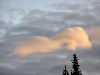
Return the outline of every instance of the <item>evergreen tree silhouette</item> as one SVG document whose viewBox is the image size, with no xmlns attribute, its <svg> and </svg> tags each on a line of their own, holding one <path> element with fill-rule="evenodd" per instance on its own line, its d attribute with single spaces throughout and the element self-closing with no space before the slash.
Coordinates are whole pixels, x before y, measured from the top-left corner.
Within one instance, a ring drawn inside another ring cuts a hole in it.
<svg viewBox="0 0 100 75">
<path fill-rule="evenodd" d="M 68 71 L 66 69 L 66 64 L 65 67 L 63 71 L 63 74 L 61 75 L 69 75 Z"/>
<path fill-rule="evenodd" d="M 71 60 L 73 64 L 72 66 L 73 70 L 71 70 L 71 75 L 82 75 L 81 71 L 79 69 L 80 64 L 79 66 L 78 64 L 78 60 L 80 59 L 77 59 L 76 54 L 73 54 L 73 58 L 75 59 Z"/>
</svg>

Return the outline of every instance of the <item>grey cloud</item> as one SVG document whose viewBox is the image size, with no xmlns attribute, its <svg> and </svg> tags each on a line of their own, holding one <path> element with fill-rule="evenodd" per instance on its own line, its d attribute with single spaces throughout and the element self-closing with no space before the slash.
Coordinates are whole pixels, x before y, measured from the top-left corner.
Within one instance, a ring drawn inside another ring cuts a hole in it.
<svg viewBox="0 0 100 75">
<path fill-rule="evenodd" d="M 0 19 L 0 29 L 7 28 L 8 27 L 8 23 L 3 20 Z"/>
<path fill-rule="evenodd" d="M 79 22 L 83 22 L 83 25 L 95 25 L 96 20 L 99 20 L 98 16 L 100 16 L 96 13 L 99 13 L 99 6 L 96 6 L 98 5 L 94 3 L 97 2 L 98 4 L 98 0 L 94 1 L 96 0 L 89 1 L 85 1 L 85 2 L 83 0 L 79 1 L 76 1 L 76 3 L 70 3 L 70 1 L 68 1 L 56 4 L 50 6 L 58 7 L 56 8 L 60 9 L 56 11 L 60 11 L 67 10 L 63 12 L 66 12 L 67 15 L 66 15 L 64 20 L 69 21 L 71 21 L 73 25 L 74 22 L 74 24 L 78 21 Z M 91 4 L 93 3 L 96 5 Z M 70 14 L 68 14 L 69 11 Z M 67 24 L 69 24 L 68 22 Z"/>
<path fill-rule="evenodd" d="M 56 32 L 57 32 L 67 27 L 74 26 L 79 26 L 80 23 L 82 27 L 83 24 L 83 26 L 86 25 L 95 25 L 93 24 L 97 23 L 98 18 L 95 17 L 95 15 L 92 15 L 92 12 L 88 14 L 89 13 L 84 14 L 84 12 L 74 12 L 70 13 L 66 12 L 56 12 L 58 11 L 54 12 L 56 11 L 53 12 L 49 11 L 45 11 L 37 9 L 33 9 L 35 10 L 32 10 L 21 19 L 21 23 L 20 24 L 16 24 L 16 26 L 15 27 L 11 27 L 13 28 L 8 32 L 6 37 L 11 36 L 10 34 L 14 34 L 15 33 L 16 36 L 16 33 L 23 32 L 27 32 L 27 34 L 21 34 L 24 35 L 28 35 L 29 32 L 29 36 L 31 34 L 35 35 L 33 34 L 41 35 L 41 34 L 50 36 Z M 15 32 L 13 32 L 14 30 Z M 48 32 L 45 32 L 46 31 Z"/>
<path fill-rule="evenodd" d="M 25 61 L 25 60 L 28 62 L 21 62 L 24 64 L 21 64 L 21 66 L 17 68 L 15 69 L 17 70 L 12 71 L 14 72 L 10 74 L 12 74 L 16 75 L 18 73 L 19 75 L 22 74 L 31 75 L 31 73 L 35 75 L 40 74 L 47 74 L 52 75 L 56 74 L 54 75 L 62 74 L 62 70 L 63 70 L 65 63 L 67 66 L 67 68 L 70 73 L 70 69 L 72 68 L 71 66 L 72 64 L 70 60 L 72 59 L 72 52 L 64 50 L 62 50 L 64 51 L 60 50 L 54 53 L 47 54 L 41 55 L 43 54 L 39 55 L 34 56 L 36 55 L 34 55 L 22 58 L 21 61 Z M 98 64 L 93 62 L 89 62 L 86 58 L 87 57 L 91 58 L 91 60 L 95 61 L 95 58 L 92 58 L 95 56 L 100 54 L 99 53 L 99 51 L 97 55 L 97 52 L 99 50 L 99 46 L 98 49 L 98 50 L 96 49 L 92 51 L 87 51 L 89 52 L 84 51 L 76 52 L 78 57 L 80 60 L 79 59 L 79 64 L 81 65 L 80 67 L 83 73 L 85 71 L 86 73 L 87 71 L 89 75 L 93 72 L 95 73 L 99 73 L 100 66 L 98 66 L 99 62 Z M 63 55 L 67 55 L 67 58 L 65 58 L 61 59 L 56 57 L 58 54 L 58 56 L 62 54 Z M 38 58 L 41 59 L 37 62 L 33 61 L 37 59 L 34 58 Z M 14 59 L 9 59 L 13 61 L 17 59 L 16 57 L 13 57 Z M 18 57 L 18 60 L 18 61 L 16 65 L 19 63 L 19 64 L 21 63 Z M 9 69 L 8 72 L 9 75 L 10 73 Z M 82 59 L 84 62 L 81 62 Z M 100 60 L 99 58 L 97 59 Z M 95 54 L 94 52 L 95 50 Z M 96 56 L 98 57 L 100 56 Z"/>
<path fill-rule="evenodd" d="M 19 25 L 28 25 L 29 26 L 30 25 L 34 27 L 36 27 L 40 26 L 47 29 L 49 28 L 53 29 L 54 27 L 56 29 L 57 28 L 61 29 L 66 27 L 73 26 L 77 26 L 77 24 L 82 24 L 83 26 L 86 25 L 94 25 L 94 24 L 98 18 L 94 17 L 96 16 L 92 14 L 95 12 L 92 12 L 92 11 L 88 13 L 87 11 L 87 13 L 81 12 L 70 12 L 72 13 L 64 12 L 48 12 L 50 11 L 46 12 L 48 11 L 37 10 L 33 10 L 31 11 L 30 12 L 30 13 L 22 19 L 22 23 Z"/>
<path fill-rule="evenodd" d="M 8 55 L 13 49 L 13 48 L 17 46 L 15 44 L 13 45 L 10 43 L 9 42 L 10 39 L 13 39 L 13 42 L 15 38 L 25 37 L 23 38 L 25 39 L 21 39 L 18 41 L 22 40 L 26 40 L 27 38 L 27 36 L 32 36 L 36 35 L 43 36 L 47 36 L 49 37 L 56 34 L 58 32 L 67 27 L 74 26 L 78 26 L 76 22 L 82 22 L 82 26 L 87 25 L 90 27 L 90 25 L 100 25 L 99 15 L 100 13 L 99 8 L 100 10 L 99 5 L 100 1 L 98 0 L 93 0 L 92 5 L 93 3 L 92 9 L 91 9 L 86 6 L 85 7 L 80 4 L 70 4 L 66 5 L 66 3 L 63 4 L 57 7 L 58 9 L 59 7 L 59 12 L 58 10 L 54 11 L 45 11 L 37 9 L 29 11 L 29 13 L 19 12 L 21 16 L 23 14 L 25 15 L 19 20 L 21 20 L 19 24 L 14 24 L 14 26 L 13 27 L 11 23 L 8 23 L 2 20 L 0 20 L 0 29 L 2 29 L 6 30 L 6 34 L 2 37 L 5 39 L 1 42 L 0 43 L 0 64 L 5 63 L 12 65 L 14 68 L 15 66 L 15 70 L 11 70 L 9 67 L 5 66 L 0 66 L 0 75 L 45 75 L 43 74 L 52 75 L 57 75 L 61 74 L 65 64 L 66 64 L 69 71 L 70 71 L 72 65 L 70 60 L 72 59 L 72 54 L 75 52 L 67 51 L 64 49 L 58 50 L 57 52 L 45 54 L 37 55 L 32 55 L 25 57 L 12 57 Z M 92 50 L 76 51 L 78 58 L 80 59 L 79 64 L 81 65 L 80 67 L 82 71 L 88 73 L 88 75 L 94 74 L 92 75 L 98 74 L 98 75 L 100 74 L 99 69 L 100 71 L 100 65 L 99 67 L 100 61 L 100 47 L 98 46 L 93 46 Z M 9 11 L 14 13 L 15 12 L 20 10 L 15 9 L 11 10 L 11 9 Z M 27 34 L 18 34 L 18 35 L 15 33 L 19 33 L 22 32 L 27 32 Z M 67 8 L 70 10 L 74 11 L 70 13 L 67 10 Z M 61 59 L 60 57 L 61 55 L 66 56 Z M 11 25 L 11 30 L 10 28 Z M 96 61 L 98 62 L 95 62 Z"/>
<path fill-rule="evenodd" d="M 23 20 L 26 24 L 30 25 L 37 26 L 37 25 L 45 28 L 48 27 L 53 27 L 51 28 L 56 27 L 58 26 L 58 28 L 61 24 L 64 25 L 64 23 L 62 19 L 61 19 L 62 17 L 63 16 L 59 15 L 63 13 L 54 12 L 51 12 L 39 10 L 34 10 L 30 11 L 30 13 L 26 16 L 23 18 Z M 64 15 L 65 14 L 63 14 L 63 15 Z"/>
<path fill-rule="evenodd" d="M 21 37 L 34 36 L 49 36 L 49 37 L 57 33 L 55 32 L 57 31 L 53 30 L 44 28 L 37 27 L 27 26 L 22 26 L 14 28 L 13 28 L 10 30 L 9 31 L 5 36 L 6 37 L 4 37 L 7 42 L 7 38 L 8 40 L 12 38 L 12 39 L 17 37 Z"/>
</svg>

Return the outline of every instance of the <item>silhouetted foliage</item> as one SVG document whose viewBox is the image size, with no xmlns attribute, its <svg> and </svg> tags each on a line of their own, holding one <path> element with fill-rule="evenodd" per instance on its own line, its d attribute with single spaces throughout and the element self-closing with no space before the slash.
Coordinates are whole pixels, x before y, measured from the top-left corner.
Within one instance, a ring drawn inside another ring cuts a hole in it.
<svg viewBox="0 0 100 75">
<path fill-rule="evenodd" d="M 75 59 L 71 60 L 73 64 L 72 67 L 73 70 L 71 70 L 71 75 L 82 75 L 81 71 L 79 69 L 80 64 L 79 66 L 78 64 L 78 60 L 80 59 L 77 59 L 76 54 L 73 54 L 73 58 Z M 66 66 L 65 64 L 65 69 L 63 70 L 63 74 L 61 75 L 69 75 L 68 71 L 66 70 Z"/>
<path fill-rule="evenodd" d="M 73 64 L 72 66 L 73 70 L 71 70 L 71 75 L 82 75 L 81 71 L 79 69 L 80 64 L 79 66 L 78 63 L 79 58 L 78 60 L 75 53 L 73 56 L 73 58 L 75 59 L 71 60 Z"/>
<path fill-rule="evenodd" d="M 66 66 L 65 64 L 65 69 L 63 70 L 63 74 L 61 75 L 69 75 L 68 71 L 66 70 Z"/>
</svg>

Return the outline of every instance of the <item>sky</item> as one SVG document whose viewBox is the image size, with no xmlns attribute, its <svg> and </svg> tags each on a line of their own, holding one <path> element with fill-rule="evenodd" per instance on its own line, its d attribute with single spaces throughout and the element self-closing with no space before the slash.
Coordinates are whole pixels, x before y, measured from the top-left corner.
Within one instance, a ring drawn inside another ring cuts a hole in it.
<svg viewBox="0 0 100 75">
<path fill-rule="evenodd" d="M 67 65 L 67 69 L 70 73 L 71 68 L 72 70 L 72 65 L 71 61 L 73 58 L 73 54 L 76 53 L 78 58 L 80 59 L 79 62 L 81 72 L 82 71 L 83 75 L 99 75 L 100 73 L 100 21 L 100 1 L 98 0 L 0 0 L 0 75 L 61 75 L 64 68 L 64 65 Z"/>
</svg>

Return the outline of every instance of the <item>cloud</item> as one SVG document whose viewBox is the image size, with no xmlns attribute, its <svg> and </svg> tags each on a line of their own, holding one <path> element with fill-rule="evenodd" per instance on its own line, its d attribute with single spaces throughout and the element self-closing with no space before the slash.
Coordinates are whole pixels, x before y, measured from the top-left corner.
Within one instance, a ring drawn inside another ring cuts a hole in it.
<svg viewBox="0 0 100 75">
<path fill-rule="evenodd" d="M 26 41 L 20 45 L 22 46 L 17 48 L 16 49 L 12 54 L 17 55 L 15 54 L 22 55 L 26 55 L 34 53 L 48 52 L 51 52 L 55 50 L 53 49 L 58 49 L 56 48 L 60 47 L 60 43 L 59 43 L 56 41 L 54 41 L 46 37 L 38 36 L 34 36 L 36 37 L 32 37 L 32 39 L 28 41 Z M 30 38 L 29 37 L 29 39 L 30 39 Z"/>
<path fill-rule="evenodd" d="M 41 8 L 39 8 L 36 10 L 29 11 L 31 10 L 27 8 L 24 7 L 26 6 L 21 7 L 17 7 L 13 5 L 13 7 L 5 6 L 1 9 L 1 5 L 0 8 L 0 14 L 1 12 L 0 19 L 0 30 L 4 29 L 5 31 L 6 29 L 6 34 L 1 38 L 0 39 L 3 41 L 0 41 L 0 65 L 1 63 L 0 69 L 0 75 L 42 75 L 46 74 L 51 75 L 56 75 L 61 74 L 62 69 L 63 70 L 65 63 L 67 66 L 69 72 L 72 66 L 71 59 L 73 52 L 69 50 L 66 51 L 67 45 L 68 47 L 68 42 L 66 45 L 65 42 L 59 47 L 65 46 L 66 48 L 61 48 L 61 49 L 57 51 L 57 49 L 52 50 L 51 53 L 40 54 L 38 55 L 34 53 L 33 55 L 25 57 L 26 58 L 20 57 L 8 56 L 8 54 L 12 52 L 14 50 L 17 52 L 16 50 L 21 47 L 25 47 L 24 45 L 26 44 L 26 48 L 27 46 L 28 47 L 27 43 L 32 44 L 29 42 L 34 42 L 33 40 L 34 36 L 32 35 L 35 35 L 35 37 L 41 36 L 46 38 L 50 41 L 54 41 L 54 39 L 56 43 L 56 39 L 58 42 L 61 40 L 60 34 L 65 32 L 66 30 L 60 33 L 59 33 L 55 36 L 54 36 L 57 32 L 61 31 L 67 27 L 80 26 L 86 26 L 86 31 L 89 36 L 90 41 L 92 42 L 93 46 L 91 49 L 92 50 L 75 51 L 75 52 L 79 58 L 79 64 L 81 65 L 80 67 L 84 75 L 86 74 L 90 75 L 94 74 L 100 74 L 99 69 L 100 71 L 100 65 L 98 65 L 100 62 L 98 63 L 93 63 L 97 61 L 97 60 L 100 61 L 100 46 L 98 46 L 100 42 L 99 34 L 100 35 L 99 27 L 94 27 L 97 25 L 99 26 L 100 24 L 100 19 L 99 21 L 100 13 L 100 0 L 95 0 L 87 1 L 77 0 L 73 1 L 77 4 L 74 4 L 72 0 L 69 1 L 65 0 L 68 1 L 61 4 L 53 4 L 56 6 L 49 9 L 50 8 L 44 8 L 44 10 L 36 11 Z M 7 63 L 11 65 L 13 66 L 11 67 L 17 67 L 16 69 L 12 70 L 11 71 L 10 67 L 5 64 L 3 65 L 2 63 Z M 67 56 L 67 58 L 60 59 L 60 54 Z M 24 34 L 21 32 L 27 32 L 30 34 Z M 21 53 L 19 54 L 16 53 L 16 55 L 22 55 Z M 95 26 L 92 28 L 91 28 L 93 24 Z M 60 38 L 58 41 L 56 38 Z M 80 62 L 81 59 L 84 62 Z M 56 7 L 58 10 L 55 10 L 55 8 Z M 11 42 L 9 42 L 10 40 L 8 39 L 11 39 Z M 20 33 L 21 34 L 16 34 L 16 33 Z M 62 37 L 64 40 L 65 35 L 64 37 Z M 9 2 L 4 1 L 7 3 Z M 0 2 L 0 3 L 5 4 L 1 2 Z M 52 9 L 53 8 L 54 8 L 54 10 L 52 10 Z M 52 52 L 53 51 L 55 51 L 57 52 Z M 30 55 L 28 54 L 27 54 L 25 55 Z M 40 72 L 41 70 L 42 72 L 42 73 Z M 59 34 L 59 37 L 56 36 L 58 36 Z M 52 37 L 50 38 L 47 37 Z M 98 44 L 96 45 L 93 44 Z"/>
<path fill-rule="evenodd" d="M 90 39 L 92 43 L 93 44 L 100 45 L 100 34 L 99 36 L 100 32 L 100 26 L 96 26 L 94 27 L 94 26 L 86 29 L 87 33 L 90 37 Z"/>
<path fill-rule="evenodd" d="M 60 39 L 57 39 L 64 43 L 67 43 L 67 48 L 72 50 L 76 50 L 78 48 L 88 48 L 92 46 L 91 41 L 90 43 L 89 38 L 87 34 L 83 28 L 79 27 L 75 27 L 73 28 L 69 28 L 65 30 L 66 31 L 59 33 L 61 34 L 57 36 L 59 37 L 56 37 Z"/>
<path fill-rule="evenodd" d="M 57 34 L 57 35 L 54 36 L 50 38 L 41 36 L 33 36 L 29 38 L 27 38 L 29 39 L 25 41 L 25 40 L 22 42 L 20 42 L 19 46 L 14 50 L 15 51 L 10 54 L 12 55 L 28 55 L 34 53 L 39 53 L 52 52 L 62 47 L 63 46 L 69 49 L 69 50 L 73 50 L 74 51 L 81 48 L 90 48 L 92 45 L 90 41 L 89 42 L 89 38 L 87 34 L 83 28 L 79 27 L 76 27 L 72 28 L 68 28 L 62 32 Z"/>
</svg>

